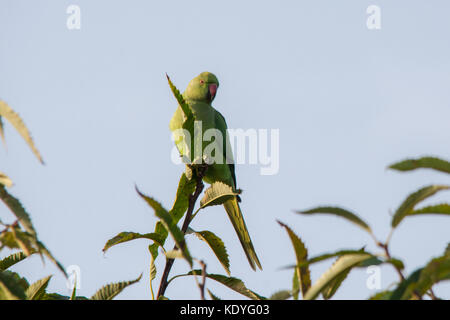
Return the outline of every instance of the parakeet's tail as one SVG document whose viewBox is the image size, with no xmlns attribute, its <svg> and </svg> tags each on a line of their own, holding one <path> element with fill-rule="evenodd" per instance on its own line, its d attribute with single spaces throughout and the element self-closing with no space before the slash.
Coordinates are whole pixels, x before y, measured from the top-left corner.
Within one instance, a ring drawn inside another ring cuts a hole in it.
<svg viewBox="0 0 450 320">
<path fill-rule="evenodd" d="M 262 270 L 260 262 L 257 256 L 249 235 L 242 213 L 239 206 L 237 198 L 236 197 L 227 201 L 224 204 L 225 209 L 228 214 L 230 221 L 231 221 L 240 241 L 252 269 L 256 270 L 255 264 Z"/>
</svg>

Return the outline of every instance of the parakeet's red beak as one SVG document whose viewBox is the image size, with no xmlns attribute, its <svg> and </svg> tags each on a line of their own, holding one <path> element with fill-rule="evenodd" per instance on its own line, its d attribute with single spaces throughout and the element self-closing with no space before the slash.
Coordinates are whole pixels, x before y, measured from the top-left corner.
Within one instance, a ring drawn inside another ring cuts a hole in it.
<svg viewBox="0 0 450 320">
<path fill-rule="evenodd" d="M 211 99 L 212 100 L 213 100 L 216 94 L 217 89 L 217 85 L 215 84 L 209 84 L 209 91 Z"/>
</svg>

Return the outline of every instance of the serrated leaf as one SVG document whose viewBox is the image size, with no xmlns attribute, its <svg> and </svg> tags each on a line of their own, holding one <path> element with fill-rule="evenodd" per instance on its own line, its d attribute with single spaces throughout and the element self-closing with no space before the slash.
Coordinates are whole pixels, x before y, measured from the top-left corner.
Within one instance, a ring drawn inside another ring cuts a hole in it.
<svg viewBox="0 0 450 320">
<path fill-rule="evenodd" d="M 62 265 L 50 252 L 41 241 L 37 241 L 38 248 L 38 252 L 42 254 L 48 258 L 64 275 L 66 278 L 67 276 L 67 274 L 65 269 Z"/>
<path fill-rule="evenodd" d="M 41 163 L 44 163 L 42 158 L 39 152 L 34 143 L 30 133 L 28 129 L 25 125 L 23 121 L 18 114 L 3 101 L 0 101 L 0 116 L 9 121 L 17 131 L 22 137 L 31 149 L 32 151 Z M 3 139 L 3 126 L 1 126 L 0 134 Z"/>
<path fill-rule="evenodd" d="M 166 74 L 167 79 L 171 90 L 181 108 L 187 119 L 188 118 L 193 117 L 193 115 L 190 107 L 183 97 L 179 90 L 177 89 L 170 79 L 170 77 Z"/>
<path fill-rule="evenodd" d="M 347 277 L 351 270 L 351 268 L 350 268 L 345 271 L 341 273 L 331 281 L 330 282 L 322 291 L 322 295 L 325 300 L 331 299 L 337 291 L 341 285 L 342 283 Z"/>
<path fill-rule="evenodd" d="M 209 295 L 212 300 L 221 300 L 220 298 L 215 295 L 208 289 L 207 290 L 207 291 Z"/>
<path fill-rule="evenodd" d="M 0 185 L 0 198 L 16 217 L 19 221 L 26 231 L 35 236 L 36 232 L 31 222 L 30 216 L 25 210 L 19 200 L 14 197 L 8 193 L 3 185 Z"/>
<path fill-rule="evenodd" d="M 288 266 L 283 268 L 284 269 L 290 269 L 295 268 L 298 266 L 305 266 L 320 262 L 321 262 L 328 259 L 333 258 L 339 257 L 344 255 L 356 253 L 355 254 L 363 253 L 366 252 L 362 249 L 358 250 L 351 249 L 348 249 L 344 250 L 340 250 L 336 252 L 322 254 L 311 258 L 306 261 L 303 262 L 298 265 L 297 264 Z"/>
<path fill-rule="evenodd" d="M 90 300 L 86 297 L 82 296 L 77 296 L 73 299 L 71 299 L 71 297 L 58 294 L 59 293 L 44 293 L 40 300 Z"/>
<path fill-rule="evenodd" d="M 308 253 L 302 240 L 293 232 L 291 228 L 282 222 L 278 221 L 279 224 L 286 230 L 288 234 L 294 249 L 296 255 L 297 265 L 296 271 L 298 272 L 298 278 L 301 291 L 303 296 L 304 296 L 311 286 L 310 270 L 308 265 L 300 266 L 303 263 L 307 261 L 307 257 Z"/>
<path fill-rule="evenodd" d="M 417 159 L 409 159 L 399 162 L 393 164 L 388 167 L 391 169 L 402 171 L 409 171 L 421 168 L 427 168 L 439 171 L 446 173 L 450 173 L 450 162 L 434 157 L 422 157 Z"/>
<path fill-rule="evenodd" d="M 190 133 L 190 137 L 202 137 L 202 134 L 196 135 L 194 122 L 195 118 L 191 108 L 180 92 L 175 86 L 172 82 L 167 74 L 166 75 L 167 79 L 171 90 L 177 101 L 184 115 L 184 119 L 182 125 L 182 129 L 183 129 Z M 192 163 L 195 152 L 191 152 L 192 148 L 192 139 L 186 139 L 186 137 L 182 137 L 183 143 L 179 142 L 176 143 L 182 157 L 183 162 L 188 163 Z M 180 150 L 180 145 L 184 145 L 182 146 Z"/>
<path fill-rule="evenodd" d="M 28 257 L 21 251 L 10 255 L 4 258 L 0 261 L 0 271 L 3 271 L 7 269 L 13 265 L 23 260 Z"/>
<path fill-rule="evenodd" d="M 119 234 L 107 241 L 102 251 L 105 252 L 110 248 L 115 245 L 133 240 L 138 239 L 148 239 L 153 241 L 159 244 L 163 240 L 160 234 L 152 233 L 143 234 L 132 232 L 121 232 Z"/>
<path fill-rule="evenodd" d="M 2 184 L 7 187 L 8 187 L 8 188 L 12 186 L 13 184 L 12 180 L 5 174 L 1 172 L 0 173 L 0 184 Z"/>
<path fill-rule="evenodd" d="M 377 293 L 369 298 L 369 300 L 390 300 L 391 294 L 392 296 L 392 291 L 386 290 L 387 291 L 382 291 Z"/>
<path fill-rule="evenodd" d="M 8 271 L 2 271 L 0 274 L 0 300 L 26 300 L 25 290 L 29 287 L 28 282 L 24 278 L 20 277 L 17 273 Z"/>
<path fill-rule="evenodd" d="M 35 252 L 37 248 L 37 241 L 35 237 L 27 232 L 24 232 L 18 228 L 11 228 L 11 232 L 13 233 L 14 237 L 15 240 L 20 249 L 28 256 Z"/>
<path fill-rule="evenodd" d="M 215 182 L 205 191 L 204 196 L 200 201 L 200 205 L 202 209 L 209 206 L 220 205 L 224 203 L 228 200 L 232 199 L 240 193 L 233 191 L 232 187 L 222 182 L 218 181 Z"/>
<path fill-rule="evenodd" d="M 417 282 L 414 286 L 415 292 L 421 296 L 425 294 L 433 285 L 438 283 L 442 281 L 450 280 L 450 256 L 446 254 L 442 256 L 437 258 L 432 259 L 423 269 Z"/>
<path fill-rule="evenodd" d="M 136 279 L 131 281 L 125 281 L 106 285 L 99 289 L 91 298 L 91 300 L 111 300 L 124 290 L 127 287 L 141 280 L 142 274 Z"/>
<path fill-rule="evenodd" d="M 184 172 L 181 176 L 178 186 L 175 200 L 173 205 L 169 213 L 173 217 L 174 223 L 178 223 L 188 208 L 189 202 L 189 196 L 194 192 L 196 185 L 195 179 L 189 180 L 186 176 Z M 156 224 L 154 233 L 159 235 L 161 238 L 160 244 L 163 246 L 168 235 L 167 231 L 159 220 Z M 158 255 L 158 250 L 159 244 L 152 244 L 149 249 L 154 260 Z"/>
<path fill-rule="evenodd" d="M 224 276 L 219 274 L 205 274 L 206 278 L 212 279 L 233 290 L 253 300 L 265 300 L 265 298 L 250 290 L 246 287 L 243 281 L 237 278 Z M 190 273 L 178 275 L 173 277 L 168 281 L 169 283 L 175 279 L 180 277 L 191 276 L 202 276 L 202 270 L 195 269 L 189 272 Z"/>
<path fill-rule="evenodd" d="M 28 287 L 25 293 L 27 301 L 28 300 L 40 300 L 44 293 L 52 276 L 51 275 L 39 280 L 32 284 Z"/>
<path fill-rule="evenodd" d="M 184 257 L 182 251 L 177 249 L 173 249 L 175 250 L 169 250 L 165 252 L 165 255 L 167 259 L 184 259 Z"/>
<path fill-rule="evenodd" d="M 149 279 L 150 287 L 152 298 L 153 301 L 155 298 L 153 288 L 153 284 L 152 286 L 153 281 L 156 277 L 157 273 L 157 270 L 155 265 L 153 256 L 151 257 L 150 266 L 150 270 Z"/>
<path fill-rule="evenodd" d="M 77 299 L 76 294 L 77 290 L 77 286 L 78 280 L 77 281 L 77 276 L 75 273 L 75 277 L 73 283 L 74 284 L 73 287 L 72 292 L 70 298 L 70 300 L 75 300 Z"/>
<path fill-rule="evenodd" d="M 184 215 L 188 208 L 189 204 L 189 199 L 190 195 L 194 192 L 196 187 L 196 183 L 195 179 L 188 179 L 184 172 L 180 178 L 174 203 L 169 213 L 173 216 L 174 221 L 178 223 L 178 222 Z"/>
<path fill-rule="evenodd" d="M 351 254 L 342 256 L 324 273 L 321 276 L 311 287 L 306 293 L 304 297 L 305 300 L 312 300 L 314 299 L 337 278 L 350 269 L 367 259 L 372 258 L 372 255 L 365 253 L 360 253 L 358 254 Z"/>
<path fill-rule="evenodd" d="M 420 269 L 415 270 L 411 275 L 401 282 L 398 285 L 389 298 L 389 300 L 409 300 L 411 297 L 413 293 L 413 286 L 418 280 L 420 276 L 420 274 L 423 269 L 424 268 L 420 268 Z"/>
<path fill-rule="evenodd" d="M 286 300 L 293 296 L 290 290 L 281 290 L 277 292 L 276 292 L 269 297 L 269 300 Z"/>
<path fill-rule="evenodd" d="M 414 215 L 433 214 L 450 215 L 450 205 L 446 203 L 443 204 L 433 205 L 418 209 L 417 209 L 413 211 L 409 214 L 410 216 Z"/>
<path fill-rule="evenodd" d="M 152 198 L 145 195 L 140 192 L 136 186 L 136 190 L 141 197 L 146 201 L 148 205 L 154 209 L 156 215 L 160 220 L 165 229 L 169 231 L 177 246 L 182 252 L 184 257 L 192 267 L 192 257 L 191 257 L 186 244 L 183 232 L 179 229 L 174 220 L 172 215 L 164 209 L 160 203 Z"/>
<path fill-rule="evenodd" d="M 424 187 L 417 191 L 409 195 L 399 207 L 396 211 L 392 219 L 391 224 L 393 228 L 397 227 L 402 220 L 407 216 L 411 215 L 414 210 L 416 205 L 440 191 L 450 189 L 450 186 L 444 185 L 433 185 Z"/>
<path fill-rule="evenodd" d="M 230 268 L 229 257 L 226 248 L 222 240 L 211 231 L 203 230 L 205 231 L 193 231 L 196 236 L 201 240 L 205 241 L 212 250 L 221 264 L 224 268 L 228 275 L 230 275 L 229 266 Z"/>
<path fill-rule="evenodd" d="M 10 231 L 2 231 L 4 232 L 0 233 L 0 248 L 6 247 L 12 249 L 20 249 L 20 247 L 16 241 L 14 233 Z"/>
<path fill-rule="evenodd" d="M 297 270 L 297 265 L 294 270 L 292 282 L 292 295 L 294 300 L 298 300 L 299 296 L 300 288 L 298 276 L 299 272 Z"/>
<path fill-rule="evenodd" d="M 334 215 L 345 219 L 357 225 L 372 235 L 372 231 L 369 225 L 354 213 L 348 210 L 338 207 L 334 207 L 326 206 L 324 207 L 318 207 L 307 210 L 298 211 L 295 213 L 306 215 L 319 214 L 323 214 Z"/>
</svg>

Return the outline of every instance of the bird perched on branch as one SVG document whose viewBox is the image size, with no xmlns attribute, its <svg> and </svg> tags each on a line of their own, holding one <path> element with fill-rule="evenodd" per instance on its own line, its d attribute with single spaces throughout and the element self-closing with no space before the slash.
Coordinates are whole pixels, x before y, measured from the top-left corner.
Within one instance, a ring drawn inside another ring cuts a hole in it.
<svg viewBox="0 0 450 320">
<path fill-rule="evenodd" d="M 189 132 L 191 140 L 196 135 L 201 134 L 202 144 L 201 142 L 202 151 L 208 146 L 216 152 L 213 157 L 214 161 L 209 163 L 203 179 L 207 183 L 212 184 L 219 181 L 229 186 L 238 193 L 237 189 L 234 163 L 225 118 L 211 104 L 216 95 L 219 84 L 217 77 L 213 74 L 209 72 L 204 72 L 199 75 L 190 81 L 187 88 L 183 94 L 183 98 L 187 103 L 193 115 L 195 121 L 200 124 L 201 132 Z M 251 240 L 239 204 L 240 199 L 237 194 L 223 204 L 223 205 L 236 232 L 252 269 L 256 270 L 256 266 L 262 269 Z M 179 104 L 170 122 L 170 129 L 173 133 L 183 128 L 183 124 L 187 117 Z M 191 148 L 186 147 L 185 136 L 179 134 L 175 141 L 177 147 L 182 157 L 186 157 L 192 160 L 192 152 Z M 216 139 L 212 142 L 204 141 L 203 134 L 209 129 L 217 129 L 220 134 L 220 138 Z"/>
</svg>

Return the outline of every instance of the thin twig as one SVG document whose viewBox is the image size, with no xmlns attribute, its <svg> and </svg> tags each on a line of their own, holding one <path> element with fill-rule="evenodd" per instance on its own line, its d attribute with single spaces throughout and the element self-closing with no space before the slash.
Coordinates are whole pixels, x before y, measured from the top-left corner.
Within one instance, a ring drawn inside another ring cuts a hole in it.
<svg viewBox="0 0 450 320">
<path fill-rule="evenodd" d="M 200 260 L 199 263 L 201 266 L 202 273 L 201 274 L 202 278 L 202 282 L 199 282 L 196 275 L 194 276 L 195 278 L 196 283 L 199 288 L 200 292 L 200 296 L 201 300 L 206 300 L 205 297 L 205 293 L 206 275 L 206 264 L 203 262 L 205 261 Z"/>
<path fill-rule="evenodd" d="M 188 228 L 190 223 L 192 220 L 192 216 L 196 201 L 198 200 L 198 198 L 203 190 L 204 186 L 202 179 L 207 169 L 207 165 L 198 166 L 196 177 L 196 187 L 194 193 L 189 196 L 189 203 L 188 208 L 183 224 L 181 231 L 185 234 Z M 161 280 L 157 296 L 157 299 L 164 295 L 166 289 L 168 284 L 168 278 L 169 274 L 174 262 L 174 259 L 166 259 L 166 263 Z M 174 250 L 178 247 L 175 245 Z M 180 248 L 181 250 L 184 248 Z"/>
<path fill-rule="evenodd" d="M 384 249 L 385 254 L 388 259 L 392 259 L 388 246 L 388 242 L 384 243 L 384 244 L 380 242 L 379 244 L 378 242 L 378 246 Z M 398 274 L 401 280 L 401 281 L 405 281 L 405 278 L 400 268 L 394 264 L 394 267 Z M 419 294 L 415 291 L 413 291 L 412 294 L 414 297 L 420 300 L 422 300 L 422 298 L 420 294 Z"/>
</svg>

